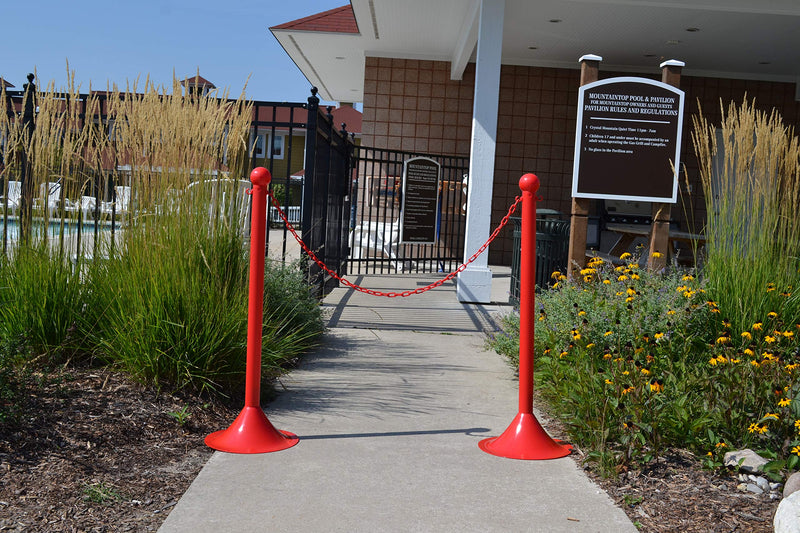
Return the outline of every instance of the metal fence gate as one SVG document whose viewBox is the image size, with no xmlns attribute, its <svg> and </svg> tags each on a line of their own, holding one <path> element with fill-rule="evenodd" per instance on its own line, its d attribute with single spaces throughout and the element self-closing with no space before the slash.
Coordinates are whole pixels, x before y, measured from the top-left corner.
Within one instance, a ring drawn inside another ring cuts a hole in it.
<svg viewBox="0 0 800 533">
<path fill-rule="evenodd" d="M 348 274 L 451 272 L 462 263 L 466 220 L 466 194 L 468 183 L 468 158 L 461 156 L 445 156 L 366 147 L 355 148 L 355 162 L 350 197 L 350 228 Z M 400 242 L 403 164 L 408 159 L 421 156 L 433 159 L 441 165 L 438 209 L 436 215 L 436 238 L 433 244 L 410 244 Z"/>
</svg>

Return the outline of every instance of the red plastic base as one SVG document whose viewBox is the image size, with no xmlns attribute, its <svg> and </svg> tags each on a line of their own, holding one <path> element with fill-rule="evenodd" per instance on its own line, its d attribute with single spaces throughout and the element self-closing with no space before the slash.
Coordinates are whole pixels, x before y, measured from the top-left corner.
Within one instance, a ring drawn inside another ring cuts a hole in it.
<svg viewBox="0 0 800 533">
<path fill-rule="evenodd" d="M 256 453 L 264 453 L 278 451 L 289 448 L 297 444 L 299 440 L 297 436 L 291 433 L 275 429 L 269 421 L 260 407 L 249 407 L 245 406 L 230 427 L 225 430 L 215 432 L 207 436 L 204 441 L 206 445 L 216 450 L 233 453 L 251 454 Z"/>
<path fill-rule="evenodd" d="M 571 445 L 564 445 L 553 439 L 547 434 L 533 414 L 519 413 L 501 436 L 485 439 L 479 442 L 480 449 L 487 453 L 501 457 L 528 460 L 538 460 L 553 459 L 563 457 L 571 453 L 572 449 Z"/>
</svg>

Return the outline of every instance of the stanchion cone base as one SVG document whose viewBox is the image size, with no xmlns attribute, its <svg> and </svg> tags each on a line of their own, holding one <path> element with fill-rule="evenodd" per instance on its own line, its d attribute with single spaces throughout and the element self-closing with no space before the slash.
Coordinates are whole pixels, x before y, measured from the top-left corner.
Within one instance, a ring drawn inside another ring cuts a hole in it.
<svg viewBox="0 0 800 533">
<path fill-rule="evenodd" d="M 534 415 L 529 413 L 519 413 L 501 436 L 480 440 L 479 445 L 480 449 L 487 453 L 501 457 L 528 460 L 542 460 L 559 458 L 568 455 L 572 450 L 570 445 L 561 444 L 550 437 L 540 424 Z"/>
<path fill-rule="evenodd" d="M 299 440 L 297 436 L 291 433 L 275 429 L 269 421 L 260 407 L 249 407 L 245 406 L 230 427 L 225 430 L 215 432 L 207 436 L 204 441 L 206 445 L 216 450 L 233 453 L 251 454 L 273 452 L 289 448 L 297 444 Z"/>
</svg>

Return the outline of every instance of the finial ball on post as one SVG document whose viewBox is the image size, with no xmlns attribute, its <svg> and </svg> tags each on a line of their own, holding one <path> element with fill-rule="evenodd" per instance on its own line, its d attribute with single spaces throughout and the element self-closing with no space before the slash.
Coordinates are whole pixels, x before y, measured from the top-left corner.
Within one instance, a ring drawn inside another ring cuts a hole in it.
<svg viewBox="0 0 800 533">
<path fill-rule="evenodd" d="M 257 167 L 251 171 L 250 177 L 250 181 L 255 185 L 263 187 L 268 187 L 271 180 L 271 175 L 268 169 L 261 167 Z"/>
<path fill-rule="evenodd" d="M 540 187 L 540 182 L 538 177 L 535 174 L 529 173 L 522 176 L 519 181 L 519 186 L 522 191 L 526 191 L 531 193 L 535 193 Z"/>
</svg>

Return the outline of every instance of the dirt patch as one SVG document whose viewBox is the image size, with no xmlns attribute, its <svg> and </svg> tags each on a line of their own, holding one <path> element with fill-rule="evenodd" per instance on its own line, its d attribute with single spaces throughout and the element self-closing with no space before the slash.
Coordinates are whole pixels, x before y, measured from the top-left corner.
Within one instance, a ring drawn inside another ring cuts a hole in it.
<svg viewBox="0 0 800 533">
<path fill-rule="evenodd" d="M 156 531 L 213 452 L 202 443 L 206 434 L 229 426 L 239 409 L 186 396 L 159 395 L 127 380 L 124 376 L 103 370 L 67 370 L 56 379 L 49 378 L 47 383 L 31 387 L 17 424 L 0 427 L 0 531 L 73 532 L 141 532 Z M 703 471 L 693 455 L 675 450 L 640 471 L 625 472 L 618 481 L 592 477 L 644 532 L 772 532 L 772 519 L 779 501 L 738 491 L 736 475 Z M 562 437 L 557 423 L 547 422 L 555 437 Z"/>
<path fill-rule="evenodd" d="M 21 416 L 11 427 L 0 427 L 0 531 L 93 531 L 156 531 L 212 453 L 202 441 L 209 432 L 225 428 L 236 416 L 236 410 L 194 398 L 158 394 L 131 382 L 121 375 L 103 370 L 69 370 L 42 385 L 29 386 Z"/>
</svg>

